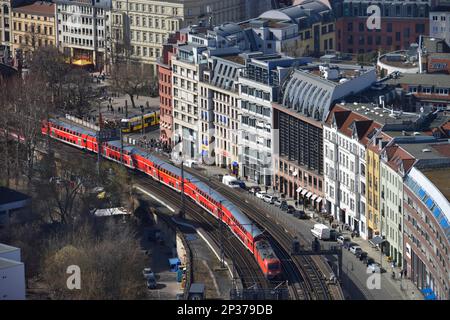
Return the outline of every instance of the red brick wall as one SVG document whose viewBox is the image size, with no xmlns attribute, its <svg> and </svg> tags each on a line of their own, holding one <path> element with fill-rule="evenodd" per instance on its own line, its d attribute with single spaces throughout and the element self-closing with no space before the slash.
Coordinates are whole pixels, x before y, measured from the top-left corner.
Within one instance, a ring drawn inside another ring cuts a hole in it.
<svg viewBox="0 0 450 320">
<path fill-rule="evenodd" d="M 391 51 L 408 48 L 410 44 L 416 42 L 420 34 L 416 32 L 416 25 L 423 24 L 425 29 L 424 35 L 429 34 L 429 18 L 420 18 L 410 19 L 383 17 L 381 19 L 381 28 L 379 31 L 375 30 L 368 30 L 366 24 L 366 18 L 350 17 L 341 17 L 336 23 L 336 47 L 337 51 L 357 54 L 360 50 L 364 50 L 364 53 L 381 49 L 387 51 Z M 353 23 L 353 27 L 352 31 L 348 31 L 348 23 Z M 409 27 L 409 36 L 404 36 L 404 30 Z M 364 27 L 363 31 L 359 31 L 359 23 L 363 23 Z M 388 33 L 388 24 L 392 24 L 392 31 Z M 364 44 L 358 42 L 361 35 L 364 39 Z M 398 41 L 396 37 L 396 32 L 400 32 L 400 37 Z M 353 44 L 347 43 L 352 36 L 353 38 Z M 377 36 L 381 40 L 378 46 L 376 40 Z M 390 36 L 392 39 L 392 44 L 387 43 Z M 370 35 L 372 38 L 372 44 L 368 43 Z"/>
<path fill-rule="evenodd" d="M 172 72 L 170 66 L 159 65 L 158 68 L 159 90 L 160 104 L 160 139 L 164 141 L 171 142 L 172 133 L 172 129 L 167 128 L 168 125 L 172 127 L 173 120 L 172 115 L 172 89 L 171 82 Z"/>
</svg>

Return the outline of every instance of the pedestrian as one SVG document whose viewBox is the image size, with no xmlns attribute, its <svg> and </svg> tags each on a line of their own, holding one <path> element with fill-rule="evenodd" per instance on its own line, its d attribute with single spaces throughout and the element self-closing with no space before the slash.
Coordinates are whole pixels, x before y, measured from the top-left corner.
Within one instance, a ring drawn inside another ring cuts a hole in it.
<svg viewBox="0 0 450 320">
<path fill-rule="evenodd" d="M 405 267 L 404 272 L 404 277 L 407 278 L 407 270 Z"/>
<path fill-rule="evenodd" d="M 351 237 L 353 240 L 354 236 L 354 232 L 351 233 Z"/>
</svg>

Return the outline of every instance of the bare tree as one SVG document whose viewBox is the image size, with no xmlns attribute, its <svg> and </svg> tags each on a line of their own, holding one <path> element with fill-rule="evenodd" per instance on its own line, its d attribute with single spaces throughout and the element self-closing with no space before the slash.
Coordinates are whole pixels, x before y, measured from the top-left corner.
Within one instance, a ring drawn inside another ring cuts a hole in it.
<svg viewBox="0 0 450 320">
<path fill-rule="evenodd" d="M 51 290 L 51 298 L 56 299 L 139 299 L 145 298 L 145 284 L 142 278 L 141 270 L 145 263 L 145 256 L 141 251 L 135 233 L 130 226 L 117 223 L 110 221 L 103 230 L 95 230 L 92 225 L 82 225 L 67 232 L 62 236 L 51 239 L 45 259 L 43 271 L 44 277 Z M 67 266 L 76 264 L 81 270 L 81 290 L 69 290 L 66 285 L 67 276 L 66 271 Z"/>
<path fill-rule="evenodd" d="M 128 95 L 131 101 L 133 109 L 136 107 L 135 100 L 135 96 L 149 88 L 154 80 L 149 73 L 146 73 L 142 65 L 131 63 L 118 63 L 113 67 L 111 80 L 113 89 L 118 92 Z"/>
</svg>

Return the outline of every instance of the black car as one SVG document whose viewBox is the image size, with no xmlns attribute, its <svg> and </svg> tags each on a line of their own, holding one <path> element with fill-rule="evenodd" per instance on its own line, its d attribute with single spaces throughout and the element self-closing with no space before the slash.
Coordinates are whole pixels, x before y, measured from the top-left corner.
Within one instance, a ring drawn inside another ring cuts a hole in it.
<svg viewBox="0 0 450 320">
<path fill-rule="evenodd" d="M 295 207 L 291 205 L 288 205 L 287 208 L 287 213 L 289 214 L 293 214 L 295 211 Z"/>
<path fill-rule="evenodd" d="M 375 260 L 373 258 L 369 257 L 368 257 L 364 260 L 367 266 L 368 266 L 375 262 Z"/>
<path fill-rule="evenodd" d="M 361 251 L 357 253 L 356 256 L 360 261 L 364 261 L 367 258 L 368 254 L 368 253 L 364 251 Z"/>
<path fill-rule="evenodd" d="M 350 241 L 348 242 L 344 242 L 343 247 L 347 249 L 347 250 L 351 250 L 349 249 L 353 246 L 357 246 L 357 244 Z"/>
<path fill-rule="evenodd" d="M 307 219 L 307 216 L 305 212 L 301 210 L 296 210 L 293 214 L 294 217 L 301 219 Z"/>
</svg>

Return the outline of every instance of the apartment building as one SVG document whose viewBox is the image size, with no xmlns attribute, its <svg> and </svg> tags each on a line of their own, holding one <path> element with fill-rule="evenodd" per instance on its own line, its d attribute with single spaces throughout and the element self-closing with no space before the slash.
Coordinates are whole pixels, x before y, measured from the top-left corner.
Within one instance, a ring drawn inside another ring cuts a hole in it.
<svg viewBox="0 0 450 320">
<path fill-rule="evenodd" d="M 174 56 L 177 42 L 181 39 L 181 34 L 178 32 L 170 35 L 168 40 L 163 46 L 162 56 L 158 60 L 158 82 L 160 102 L 160 140 L 172 146 L 173 125 L 172 104 L 172 57 Z"/>
<path fill-rule="evenodd" d="M 5 62 L 4 59 L 9 57 L 11 49 L 10 50 L 11 32 L 11 4 L 10 0 L 0 0 L 0 62 Z"/>
<path fill-rule="evenodd" d="M 64 54 L 69 62 L 76 65 L 84 66 L 89 65 L 98 70 L 102 71 L 110 62 L 110 49 L 111 45 L 110 40 L 110 26 L 111 0 L 55 0 L 57 25 L 56 40 L 57 46 Z"/>
<path fill-rule="evenodd" d="M 152 73 L 156 72 L 155 66 L 162 53 L 164 42 L 168 39 L 169 34 L 192 25 L 198 25 L 209 26 L 218 25 L 228 22 L 236 22 L 251 18 L 271 8 L 271 1 L 244 0 L 188 0 L 184 1 L 172 0 L 166 1 L 126 0 L 112 0 L 113 11 L 112 20 L 112 36 L 115 55 L 121 58 L 126 57 L 136 62 L 149 64 Z"/>
<path fill-rule="evenodd" d="M 447 2 L 447 5 L 442 4 L 432 8 L 429 14 L 429 21 L 430 25 L 429 29 L 430 33 L 429 32 L 430 37 L 436 38 L 440 38 L 444 39 L 446 43 L 450 46 L 450 3 Z"/>
<path fill-rule="evenodd" d="M 182 151 L 185 157 L 190 158 L 199 159 L 200 154 L 199 145 L 199 134 L 198 130 L 199 118 L 198 96 L 199 76 L 206 66 L 206 62 L 201 53 L 207 49 L 204 45 L 198 45 L 188 42 L 188 44 L 183 44 L 178 46 L 176 55 L 172 57 L 173 117 L 173 137 L 172 139 L 175 144 L 182 142 Z"/>
<path fill-rule="evenodd" d="M 366 157 L 367 147 L 371 138 L 377 133 L 381 126 L 368 118 L 337 105 L 332 109 L 324 126 L 324 133 L 325 193 L 327 204 L 327 212 L 331 213 L 339 221 L 347 224 L 364 239 L 368 238 L 366 211 L 367 204 L 366 197 L 366 178 L 367 170 Z M 379 181 L 374 180 L 374 189 L 378 188 Z"/>
<path fill-rule="evenodd" d="M 382 150 L 391 139 L 392 138 L 380 131 L 379 131 L 369 140 L 366 151 L 366 168 L 361 167 L 361 175 L 366 175 L 366 185 L 365 183 L 366 191 L 366 212 L 367 234 L 367 238 L 371 239 L 376 235 L 380 235 L 380 209 L 380 200 L 381 196 L 380 187 L 380 158 Z"/>
<path fill-rule="evenodd" d="M 429 12 L 431 5 L 431 1 L 421 1 L 409 0 L 398 2 L 386 1 L 380 0 L 376 1 L 352 0 L 337 0 L 330 3 L 336 18 L 336 47 L 337 51 L 355 54 L 362 54 L 379 50 L 391 51 L 396 50 L 407 49 L 411 43 L 418 42 L 419 35 L 429 35 Z M 381 18 L 380 21 L 380 28 L 374 27 L 368 30 L 367 23 L 369 16 L 366 9 L 371 5 L 377 5 L 380 9 Z"/>
<path fill-rule="evenodd" d="M 202 80 L 199 87 L 200 93 L 200 110 L 201 116 L 200 121 L 202 160 L 204 163 L 217 165 L 229 169 L 234 175 L 240 175 L 238 147 L 238 140 L 240 127 L 239 108 L 239 95 L 238 78 L 241 70 L 245 64 L 245 60 L 241 55 L 229 55 L 208 57 L 208 68 L 203 73 Z"/>
<path fill-rule="evenodd" d="M 284 52 L 290 56 L 297 57 L 313 55 L 318 56 L 330 50 L 335 50 L 335 17 L 330 8 L 321 2 L 316 0 L 309 0 L 297 5 L 265 12 L 255 19 L 241 23 L 242 27 L 250 29 L 257 35 L 254 40 L 258 48 L 258 51 L 264 51 L 265 53 Z"/>
<path fill-rule="evenodd" d="M 448 186 L 448 182 L 450 178 L 449 155 L 450 146 L 448 142 L 431 141 L 427 142 L 421 142 L 400 144 L 401 147 L 416 158 L 416 164 L 409 172 L 405 178 L 403 198 L 404 220 L 404 265 L 411 280 L 416 284 L 419 289 L 428 289 L 440 300 L 450 300 L 449 292 L 450 288 L 449 254 L 450 244 L 449 235 L 450 229 L 449 218 L 450 208 Z"/>
<path fill-rule="evenodd" d="M 16 58 L 20 56 L 27 61 L 30 59 L 30 55 L 36 48 L 44 46 L 56 46 L 55 3 L 37 1 L 35 3 L 14 8 L 12 8 L 12 49 Z"/>
<path fill-rule="evenodd" d="M 384 246 L 385 250 L 385 254 L 391 257 L 393 262 L 399 267 L 403 267 L 403 228 L 403 190 L 404 178 L 411 168 L 415 161 L 414 157 L 397 145 L 392 143 L 385 147 L 381 154 L 380 169 L 380 192 L 381 190 L 380 203 L 381 217 L 380 234 L 384 237 L 385 241 Z"/>
</svg>

